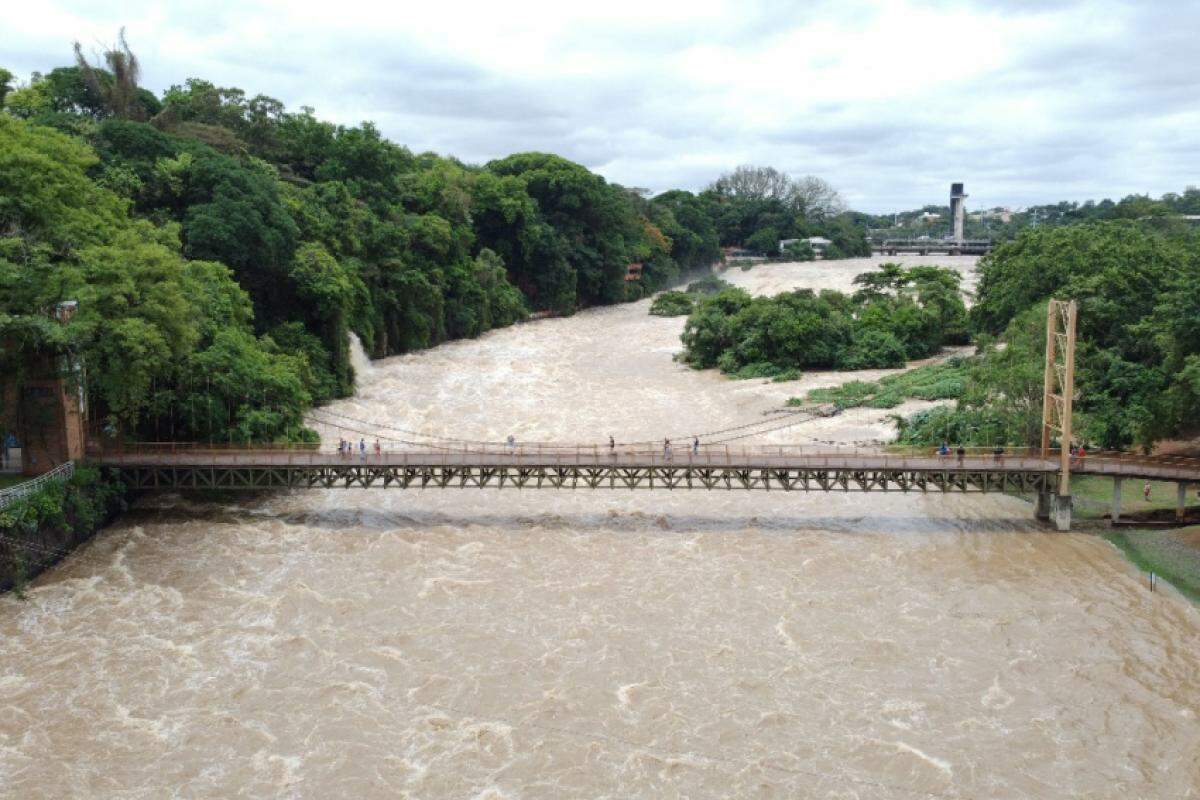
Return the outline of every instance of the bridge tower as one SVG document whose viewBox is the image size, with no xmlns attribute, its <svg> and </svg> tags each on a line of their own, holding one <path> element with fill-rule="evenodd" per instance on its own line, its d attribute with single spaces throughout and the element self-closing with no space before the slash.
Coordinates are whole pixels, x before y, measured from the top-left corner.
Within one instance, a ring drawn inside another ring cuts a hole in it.
<svg viewBox="0 0 1200 800">
<path fill-rule="evenodd" d="M 1071 507 L 1070 480 L 1073 402 L 1075 391 L 1074 383 L 1077 307 L 1076 300 L 1063 301 L 1051 299 L 1048 304 L 1041 446 L 1042 456 L 1049 458 L 1052 436 L 1057 432 L 1060 448 L 1060 469 L 1057 494 L 1038 495 L 1038 517 L 1044 519 L 1052 517 L 1058 530 L 1069 530 L 1071 522 Z"/>
</svg>

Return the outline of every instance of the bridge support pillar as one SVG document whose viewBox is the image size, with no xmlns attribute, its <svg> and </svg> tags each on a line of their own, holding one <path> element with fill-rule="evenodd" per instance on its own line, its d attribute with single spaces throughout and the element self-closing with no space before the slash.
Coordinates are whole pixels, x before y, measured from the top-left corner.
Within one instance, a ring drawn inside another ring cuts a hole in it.
<svg viewBox="0 0 1200 800">
<path fill-rule="evenodd" d="M 1070 495 L 1060 495 L 1056 494 L 1052 496 L 1052 516 L 1055 527 L 1059 531 L 1069 531 L 1071 528 L 1072 514 L 1072 499 Z"/>
<path fill-rule="evenodd" d="M 1123 478 L 1115 477 L 1113 480 L 1113 492 L 1110 519 L 1110 523 L 1115 523 L 1119 520 L 1122 506 L 1122 490 Z"/>
<path fill-rule="evenodd" d="M 1184 521 L 1186 509 L 1186 495 L 1187 483 L 1180 481 L 1177 485 L 1177 495 L 1176 520 L 1180 522 Z"/>
<path fill-rule="evenodd" d="M 1036 519 L 1044 521 L 1049 521 L 1051 514 L 1051 502 L 1052 494 L 1047 491 L 1039 491 L 1036 498 L 1035 515 Z"/>
</svg>

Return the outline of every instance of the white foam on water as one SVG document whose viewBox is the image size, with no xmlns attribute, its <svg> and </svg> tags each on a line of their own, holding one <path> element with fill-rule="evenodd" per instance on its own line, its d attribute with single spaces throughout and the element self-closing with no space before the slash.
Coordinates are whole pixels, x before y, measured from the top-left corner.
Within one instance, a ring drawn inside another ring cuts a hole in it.
<svg viewBox="0 0 1200 800">
<path fill-rule="evenodd" d="M 373 372 L 374 368 L 371 361 L 365 350 L 359 337 L 353 332 L 349 332 L 349 351 L 350 363 L 355 373 L 356 383 L 360 383 Z"/>
</svg>

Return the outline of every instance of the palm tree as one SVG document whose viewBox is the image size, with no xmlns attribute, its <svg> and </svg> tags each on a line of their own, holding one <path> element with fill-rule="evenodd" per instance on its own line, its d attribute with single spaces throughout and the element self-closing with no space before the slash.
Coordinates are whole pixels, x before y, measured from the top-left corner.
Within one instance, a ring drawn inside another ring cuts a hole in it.
<svg viewBox="0 0 1200 800">
<path fill-rule="evenodd" d="M 84 56 L 79 42 L 73 43 L 77 65 L 89 88 L 100 97 L 111 115 L 122 119 L 145 120 L 145 108 L 138 102 L 140 66 L 136 57 L 131 51 L 126 40 L 123 26 L 119 35 L 119 44 L 105 51 L 103 57 L 107 70 L 92 66 Z"/>
</svg>

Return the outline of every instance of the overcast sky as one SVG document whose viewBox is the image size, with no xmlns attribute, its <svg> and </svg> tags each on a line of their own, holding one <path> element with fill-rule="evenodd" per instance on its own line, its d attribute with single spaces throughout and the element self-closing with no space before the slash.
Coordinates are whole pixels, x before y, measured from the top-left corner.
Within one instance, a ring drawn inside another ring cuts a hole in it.
<svg viewBox="0 0 1200 800">
<path fill-rule="evenodd" d="M 995 0 L 976 2 L 739 2 L 624 0 L 582 3 L 460 2 L 453 0 L 384 3 L 208 0 L 48 1 L 0 10 L 0 64 L 22 77 L 70 62 L 72 40 L 94 49 L 114 40 L 121 25 L 143 65 L 143 84 L 157 93 L 192 76 L 280 98 L 292 109 L 311 104 L 321 117 L 348 124 L 372 119 L 396 142 L 478 163 L 516 151 L 539 150 L 560 153 L 630 187 L 700 189 L 726 169 L 744 163 L 771 165 L 794 174 L 816 174 L 832 182 L 855 208 L 877 213 L 945 202 L 950 181 L 964 181 L 974 208 L 1181 190 L 1197 180 L 1200 152 L 1197 148 L 1200 2 L 1070 2 L 1066 0 Z"/>
</svg>

